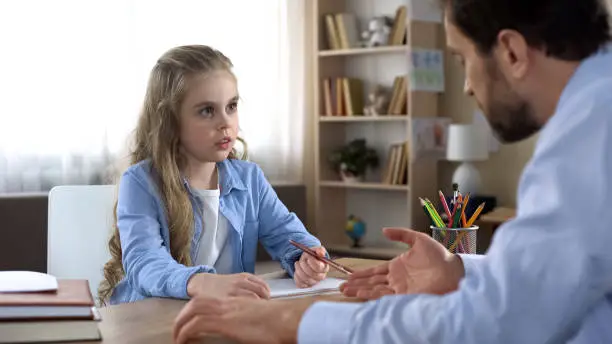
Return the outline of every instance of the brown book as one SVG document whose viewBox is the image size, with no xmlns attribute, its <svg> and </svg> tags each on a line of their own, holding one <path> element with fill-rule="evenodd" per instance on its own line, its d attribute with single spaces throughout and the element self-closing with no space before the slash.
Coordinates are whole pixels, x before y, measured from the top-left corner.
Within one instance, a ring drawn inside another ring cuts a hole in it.
<svg viewBox="0 0 612 344">
<path fill-rule="evenodd" d="M 345 112 L 347 116 L 359 115 L 363 115 L 364 99 L 364 90 L 362 81 L 359 79 L 347 78 L 343 78 L 343 91 L 345 108 Z"/>
<path fill-rule="evenodd" d="M 407 101 L 407 86 L 408 88 L 407 82 L 407 78 L 403 76 L 400 79 L 399 88 L 398 92 L 394 106 L 391 110 L 390 114 L 397 115 L 401 115 Z"/>
<path fill-rule="evenodd" d="M 92 307 L 94 306 L 94 301 L 87 280 L 58 280 L 58 291 L 50 292 L 0 293 L 0 321 L 5 320 L 27 319 L 56 318 L 93 319 Z"/>
<path fill-rule="evenodd" d="M 340 49 L 339 35 L 334 18 L 334 15 L 330 14 L 325 15 L 326 30 L 327 34 L 328 47 L 333 50 Z"/>
<path fill-rule="evenodd" d="M 342 81 L 341 85 L 343 94 L 343 100 L 345 105 L 344 109 L 347 116 L 351 116 L 354 114 L 352 106 L 351 95 L 350 82 L 351 82 L 349 78 L 342 78 L 341 81 Z"/>
<path fill-rule="evenodd" d="M 385 167 L 382 178 L 382 183 L 387 184 L 391 184 L 391 179 L 393 168 L 393 162 L 395 153 L 395 149 L 392 145 L 389 149 L 388 153 Z"/>
<path fill-rule="evenodd" d="M 386 184 L 394 184 L 395 179 L 396 175 L 396 166 L 398 163 L 401 152 L 398 145 L 393 145 L 391 146 L 392 152 L 392 156 L 390 162 L 390 168 L 388 178 L 388 183 Z"/>
<path fill-rule="evenodd" d="M 332 82 L 330 78 L 325 78 L 323 82 L 323 92 L 324 108 L 324 112 L 323 112 L 325 116 L 332 116 L 333 114 L 332 101 L 332 85 L 331 87 Z"/>
<path fill-rule="evenodd" d="M 364 86 L 362 80 L 358 79 L 350 79 L 349 85 L 350 83 L 351 100 L 353 112 L 353 115 L 363 115 L 365 111 L 363 111 L 365 103 L 365 93 Z"/>
<path fill-rule="evenodd" d="M 396 153 L 393 165 L 393 173 L 392 177 L 391 184 L 395 185 L 398 184 L 397 179 L 398 181 L 400 171 L 399 170 L 403 153 L 403 150 L 402 145 L 396 144 L 394 146 L 396 150 L 397 153 Z"/>
<path fill-rule="evenodd" d="M 398 180 L 397 178 L 396 183 L 401 185 L 406 184 L 407 179 L 407 175 L 408 157 L 409 157 L 408 150 L 408 142 L 405 143 L 401 145 L 402 149 L 402 153 L 400 163 Z"/>
<path fill-rule="evenodd" d="M 339 13 L 335 15 L 336 27 L 338 31 L 339 40 L 341 49 L 349 49 L 358 47 L 359 43 L 359 33 L 356 18 L 354 14 L 350 13 Z"/>
<path fill-rule="evenodd" d="M 393 27 L 388 39 L 388 45 L 402 45 L 404 41 L 406 34 L 406 26 L 407 10 L 406 6 L 400 6 L 397 10 L 393 25 Z"/>
<path fill-rule="evenodd" d="M 334 16 L 335 21 L 339 39 L 339 45 L 340 49 L 349 49 L 350 47 L 349 42 L 348 44 L 347 30 L 346 26 L 344 22 L 343 14 L 339 13 Z"/>
<path fill-rule="evenodd" d="M 346 110 L 343 97 L 343 78 L 339 77 L 335 79 L 335 84 L 336 92 L 335 96 L 336 100 L 336 114 L 341 116 L 346 114 Z"/>
<path fill-rule="evenodd" d="M 90 320 L 64 320 L 55 321 L 51 320 L 39 321 L 8 321 L 0 322 L 0 344 L 9 343 L 13 344 L 18 343 L 61 342 L 100 340 L 102 339 L 98 326 L 98 322 L 102 319 L 99 314 L 94 308 L 94 317 Z"/>
<path fill-rule="evenodd" d="M 392 114 L 392 111 L 397 101 L 397 98 L 399 94 L 399 89 L 401 85 L 401 77 L 395 77 L 392 90 L 392 96 L 388 106 L 387 113 L 388 114 Z"/>
</svg>

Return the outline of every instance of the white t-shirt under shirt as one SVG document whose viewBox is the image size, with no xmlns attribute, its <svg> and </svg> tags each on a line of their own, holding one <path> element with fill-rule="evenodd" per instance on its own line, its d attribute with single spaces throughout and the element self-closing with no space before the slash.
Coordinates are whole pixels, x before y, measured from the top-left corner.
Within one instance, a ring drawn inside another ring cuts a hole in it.
<svg viewBox="0 0 612 344">
<path fill-rule="evenodd" d="M 213 266 L 218 274 L 227 274 L 232 273 L 232 251 L 230 245 L 227 244 L 229 233 L 228 222 L 226 218 L 219 213 L 219 205 L 220 189 L 210 190 L 202 190 L 198 189 L 196 192 L 202 203 L 203 207 L 203 216 L 202 233 L 199 240 L 199 247 L 195 263 L 195 265 L 200 265 Z"/>
</svg>

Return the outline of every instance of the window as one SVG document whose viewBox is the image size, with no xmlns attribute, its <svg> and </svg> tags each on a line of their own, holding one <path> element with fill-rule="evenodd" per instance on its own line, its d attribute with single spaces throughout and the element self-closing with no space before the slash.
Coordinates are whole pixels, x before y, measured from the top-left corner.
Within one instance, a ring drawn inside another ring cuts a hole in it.
<svg viewBox="0 0 612 344">
<path fill-rule="evenodd" d="M 166 0 L 162 1 L 132 0 L 81 1 L 77 0 L 15 0 L 0 2 L 0 44 L 2 51 L 0 62 L 0 192 L 39 191 L 60 184 L 99 183 L 108 161 L 125 150 L 127 139 L 136 122 L 150 69 L 163 52 L 175 46 L 185 44 L 208 44 L 220 50 L 233 60 L 243 102 L 240 112 L 243 135 L 247 141 L 254 161 L 259 163 L 271 180 L 300 180 L 302 159 L 303 87 L 302 43 L 303 3 L 297 1 L 288 5 L 284 0 L 251 1 L 247 0 Z"/>
</svg>

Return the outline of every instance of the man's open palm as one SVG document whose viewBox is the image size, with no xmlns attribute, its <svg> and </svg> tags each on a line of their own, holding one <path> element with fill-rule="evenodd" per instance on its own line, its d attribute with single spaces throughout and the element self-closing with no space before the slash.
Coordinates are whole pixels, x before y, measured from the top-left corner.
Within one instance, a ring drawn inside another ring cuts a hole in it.
<svg viewBox="0 0 612 344">
<path fill-rule="evenodd" d="M 391 240 L 406 243 L 411 247 L 408 251 L 393 259 L 376 267 L 356 272 L 341 287 L 342 292 L 347 296 L 354 296 L 367 299 L 375 299 L 390 294 L 406 294 L 419 293 L 442 294 L 455 290 L 464 274 L 463 265 L 459 257 L 449 252 L 440 244 L 426 234 L 402 228 L 387 228 L 383 230 L 386 237 Z"/>
<path fill-rule="evenodd" d="M 417 293 L 444 294 L 456 290 L 459 282 L 464 274 L 463 265 L 459 257 L 451 253 L 442 245 L 426 234 L 407 229 L 393 228 L 385 228 L 384 235 L 391 240 L 403 242 L 409 244 L 411 248 L 406 252 L 395 258 L 389 264 L 387 278 L 389 286 L 396 294 L 410 294 Z"/>
</svg>

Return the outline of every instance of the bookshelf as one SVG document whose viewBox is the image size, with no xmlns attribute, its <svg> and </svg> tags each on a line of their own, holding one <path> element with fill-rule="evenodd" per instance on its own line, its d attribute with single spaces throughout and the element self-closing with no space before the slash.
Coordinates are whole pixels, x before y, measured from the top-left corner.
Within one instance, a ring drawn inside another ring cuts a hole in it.
<svg viewBox="0 0 612 344">
<path fill-rule="evenodd" d="M 318 53 L 320 57 L 345 56 L 357 55 L 374 54 L 397 53 L 406 53 L 408 50 L 407 46 L 380 46 L 382 47 L 362 48 L 340 49 L 333 50 L 331 49 L 320 51 Z"/>
<path fill-rule="evenodd" d="M 321 122 L 335 123 L 340 122 L 348 123 L 353 122 L 383 122 L 402 121 L 404 122 L 408 120 L 408 116 L 398 115 L 391 115 L 369 116 L 328 116 L 320 115 L 319 120 Z"/>
<path fill-rule="evenodd" d="M 424 197 L 435 199 L 437 192 L 437 157 L 414 153 L 415 138 L 412 133 L 415 120 L 438 118 L 439 92 L 427 90 L 415 90 L 410 83 L 411 59 L 413 49 L 442 49 L 442 28 L 439 22 L 414 20 L 410 12 L 414 7 L 409 0 L 310 0 L 312 18 L 313 50 L 312 71 L 315 76 L 313 102 L 315 156 L 314 171 L 315 179 L 314 199 L 315 233 L 332 254 L 366 258 L 390 259 L 405 250 L 385 239 L 380 228 L 392 226 L 407 227 L 427 232 L 429 223 L 417 198 Z M 329 154 L 356 138 L 365 138 L 368 145 L 378 151 L 379 168 L 369 171 L 362 182 L 345 182 L 327 161 Z M 358 38 L 371 18 L 383 15 L 395 19 L 401 6 L 405 6 L 405 30 L 398 29 L 404 39 L 391 45 L 364 47 L 350 44 L 356 33 L 345 31 L 357 27 Z M 395 93 L 403 95 L 403 104 L 393 107 L 387 104 L 379 116 L 364 116 L 362 104 L 367 103 L 367 95 L 376 84 L 386 88 L 389 100 L 394 92 L 394 85 L 400 76 L 404 76 L 405 84 L 403 91 L 399 84 Z M 345 233 L 345 226 L 349 215 L 359 216 L 367 225 L 367 233 L 363 240 L 364 248 L 352 248 L 350 239 Z M 405 167 L 394 175 L 395 183 L 390 183 L 385 173 L 391 155 L 391 146 L 407 143 L 404 149 L 395 153 L 406 158 Z M 342 25 L 332 19 L 342 13 L 344 24 L 344 46 L 340 32 L 334 45 L 328 29 L 330 17 L 334 25 Z M 349 79 L 349 86 L 341 87 L 343 78 Z M 339 86 L 344 92 L 344 97 L 337 94 Z M 354 106 L 350 114 L 347 107 L 350 102 Z M 359 80 L 357 87 L 353 88 L 352 80 Z M 353 104 L 354 96 L 363 98 Z M 344 101 L 344 108 L 337 106 Z"/>
</svg>

